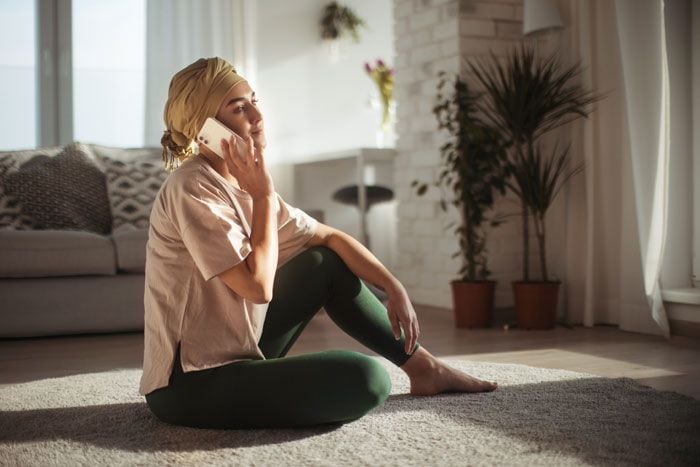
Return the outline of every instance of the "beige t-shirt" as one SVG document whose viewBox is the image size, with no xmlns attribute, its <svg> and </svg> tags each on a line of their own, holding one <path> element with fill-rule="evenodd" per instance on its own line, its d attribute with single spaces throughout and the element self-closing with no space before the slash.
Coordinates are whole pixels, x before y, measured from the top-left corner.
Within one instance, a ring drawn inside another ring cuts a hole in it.
<svg viewBox="0 0 700 467">
<path fill-rule="evenodd" d="M 257 344 L 261 336 L 268 304 L 256 304 L 238 295 L 217 276 L 245 259 L 251 250 L 250 239 L 253 209 L 252 197 L 223 177 L 201 156 L 194 156 L 182 163 L 163 183 L 155 199 L 151 213 L 146 255 L 144 303 L 145 309 L 143 372 L 138 393 L 144 395 L 154 390 L 168 385 L 178 342 L 181 342 L 181 363 L 184 372 L 205 369 L 237 361 L 265 358 Z M 301 210 L 288 204 L 276 193 L 279 249 L 278 268 L 304 249 L 304 245 L 315 233 L 318 221 Z"/>
</svg>

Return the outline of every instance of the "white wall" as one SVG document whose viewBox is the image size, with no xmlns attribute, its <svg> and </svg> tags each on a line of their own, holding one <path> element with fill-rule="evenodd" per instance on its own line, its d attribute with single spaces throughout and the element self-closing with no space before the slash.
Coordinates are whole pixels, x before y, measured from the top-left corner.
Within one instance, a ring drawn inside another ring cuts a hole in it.
<svg viewBox="0 0 700 467">
<path fill-rule="evenodd" d="M 344 2 L 366 21 L 368 28 L 360 28 L 360 43 L 349 40 L 344 43 L 342 56 L 338 62 L 332 64 L 327 46 L 320 38 L 319 21 L 327 0 L 257 0 L 257 34 L 256 38 L 257 80 L 254 84 L 266 122 L 269 160 L 276 165 L 272 172 L 279 193 L 293 201 L 291 170 L 283 165 L 292 161 L 310 160 L 313 154 L 359 147 L 375 147 L 374 116 L 368 102 L 369 94 L 375 85 L 364 70 L 364 61 L 374 62 L 379 56 L 391 67 L 394 57 L 392 0 L 348 0 Z"/>
<path fill-rule="evenodd" d="M 255 6 L 257 19 L 255 41 L 256 78 L 253 86 L 260 99 L 259 105 L 263 112 L 268 140 L 267 152 L 276 189 L 288 203 L 304 209 L 324 209 L 326 222 L 360 240 L 359 210 L 329 201 L 329 194 L 352 181 L 355 172 L 341 166 L 330 176 L 314 178 L 312 186 L 303 180 L 298 180 L 295 190 L 295 176 L 291 164 L 314 159 L 323 153 L 363 147 L 376 147 L 376 116 L 367 99 L 377 87 L 364 70 L 364 62 L 374 63 L 380 57 L 389 67 L 394 65 L 393 20 L 392 0 L 346 0 L 342 3 L 350 7 L 368 24 L 359 30 L 360 41 L 356 43 L 350 39 L 341 40 L 339 58 L 334 62 L 328 46 L 320 37 L 320 19 L 328 0 L 257 0 Z M 395 203 L 386 203 L 372 208 L 368 216 L 368 228 L 372 241 L 372 251 L 389 269 L 393 267 L 393 246 L 395 242 Z M 309 202 L 309 190 L 316 191 L 321 199 L 317 202 Z M 303 205 L 297 203 L 297 198 L 305 200 Z M 307 183 L 301 188 L 298 183 Z"/>
</svg>

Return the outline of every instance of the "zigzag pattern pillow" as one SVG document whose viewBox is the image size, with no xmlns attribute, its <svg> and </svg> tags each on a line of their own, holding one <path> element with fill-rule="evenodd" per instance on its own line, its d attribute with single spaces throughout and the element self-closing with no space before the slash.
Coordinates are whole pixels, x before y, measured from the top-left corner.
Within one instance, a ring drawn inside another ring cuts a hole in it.
<svg viewBox="0 0 700 467">
<path fill-rule="evenodd" d="M 110 232 L 111 224 L 105 178 L 99 161 L 89 147 L 81 143 L 74 143 L 66 146 L 54 157 L 43 155 L 32 157 L 12 173 L 4 177 L 6 191 L 17 198 L 21 205 L 21 212 L 31 218 L 36 229 L 77 230 L 87 231 L 105 235 Z"/>
<path fill-rule="evenodd" d="M 0 229 L 31 230 L 36 228 L 35 222 L 27 215 L 22 213 L 20 201 L 17 197 L 7 192 L 4 181 L 7 176 L 17 171 L 21 165 L 36 156 L 44 156 L 53 157 L 63 149 L 59 146 L 29 150 L 0 152 L 0 159 L 0 198 Z"/>
<path fill-rule="evenodd" d="M 163 182 L 168 176 L 159 159 L 138 160 L 124 161 L 102 156 L 101 158 L 106 168 L 107 188 L 109 197 L 113 232 L 128 230 L 148 229 L 150 214 L 154 200 Z"/>
</svg>

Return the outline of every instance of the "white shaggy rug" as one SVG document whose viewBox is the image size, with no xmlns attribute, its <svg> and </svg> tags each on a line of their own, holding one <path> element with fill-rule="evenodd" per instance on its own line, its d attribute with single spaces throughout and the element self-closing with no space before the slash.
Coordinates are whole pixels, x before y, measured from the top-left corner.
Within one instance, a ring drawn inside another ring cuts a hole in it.
<svg viewBox="0 0 700 467">
<path fill-rule="evenodd" d="M 329 428 L 257 430 L 206 430 L 166 425 L 154 417 L 137 391 L 141 370 L 131 369 L 47 379 L 0 388 L 0 465 L 110 465 L 157 464 L 210 465 L 419 465 L 613 465 L 696 465 L 700 460 L 700 401 L 676 393 L 657 391 L 627 378 L 609 379 L 578 373 L 516 365 L 451 360 L 449 364 L 482 378 L 500 382 L 496 392 L 476 394 L 446 394 L 429 398 L 408 396 L 408 378 L 386 360 L 378 359 L 392 375 L 393 391 L 386 403 L 355 422 Z"/>
</svg>

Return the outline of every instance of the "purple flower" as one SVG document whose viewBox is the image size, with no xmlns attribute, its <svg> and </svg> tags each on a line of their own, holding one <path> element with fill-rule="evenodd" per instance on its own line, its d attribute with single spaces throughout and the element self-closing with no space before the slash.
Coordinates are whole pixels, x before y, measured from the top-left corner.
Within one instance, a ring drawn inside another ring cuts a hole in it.
<svg viewBox="0 0 700 467">
<path fill-rule="evenodd" d="M 385 65 L 383 61 L 379 58 L 377 60 L 377 65 L 380 67 L 384 67 Z"/>
<path fill-rule="evenodd" d="M 367 73 L 371 73 L 372 71 L 372 69 L 368 62 L 365 62 L 364 67 Z"/>
</svg>

